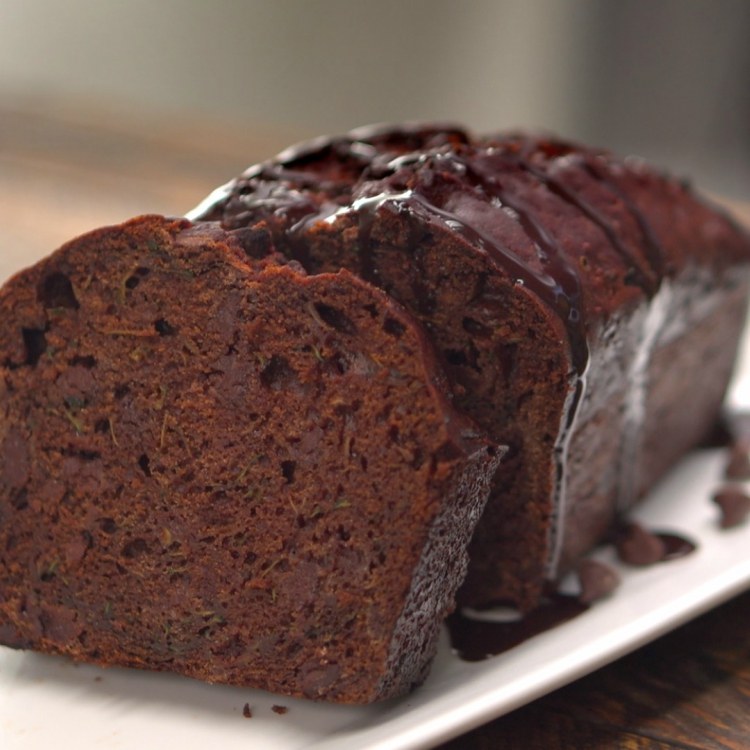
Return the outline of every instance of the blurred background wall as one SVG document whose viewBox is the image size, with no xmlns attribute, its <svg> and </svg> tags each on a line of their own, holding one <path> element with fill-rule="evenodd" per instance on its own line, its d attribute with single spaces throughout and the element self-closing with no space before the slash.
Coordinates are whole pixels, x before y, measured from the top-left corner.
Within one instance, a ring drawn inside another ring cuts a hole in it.
<svg viewBox="0 0 750 750">
<path fill-rule="evenodd" d="M 0 0 L 0 108 L 67 108 L 67 112 L 92 113 L 104 111 L 128 128 L 157 118 L 200 128 L 219 123 L 263 134 L 270 153 L 288 142 L 323 132 L 339 132 L 368 122 L 413 119 L 459 120 L 481 131 L 521 126 L 547 129 L 645 157 L 695 179 L 708 188 L 738 199 L 750 199 L 750 2 L 744 0 L 309 0 Z M 251 155 L 236 153 L 237 170 Z"/>
</svg>

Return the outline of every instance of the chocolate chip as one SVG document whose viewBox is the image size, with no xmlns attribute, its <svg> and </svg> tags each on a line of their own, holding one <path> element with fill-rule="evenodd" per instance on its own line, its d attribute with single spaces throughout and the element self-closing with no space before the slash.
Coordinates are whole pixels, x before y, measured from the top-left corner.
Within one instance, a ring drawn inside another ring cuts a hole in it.
<svg viewBox="0 0 750 750">
<path fill-rule="evenodd" d="M 151 477 L 152 473 L 150 467 L 150 460 L 147 454 L 142 454 L 138 460 L 138 464 L 141 469 L 146 477 Z"/>
<path fill-rule="evenodd" d="M 287 713 L 289 709 L 285 706 L 279 705 L 273 705 L 271 710 L 275 713 L 282 715 Z"/>
<path fill-rule="evenodd" d="M 77 310 L 80 306 L 75 294 L 71 281 L 64 273 L 56 272 L 46 277 L 42 282 L 38 291 L 38 299 L 47 309 L 57 308 Z"/>
<path fill-rule="evenodd" d="M 39 361 L 41 357 L 47 350 L 46 329 L 28 328 L 23 327 L 21 332 L 26 351 L 26 356 L 25 365 L 35 366 Z"/>
<path fill-rule="evenodd" d="M 406 331 L 406 327 L 396 319 L 389 316 L 385 320 L 383 324 L 383 328 L 385 332 L 397 338 L 401 338 Z"/>
<path fill-rule="evenodd" d="M 296 466 L 296 462 L 292 461 L 284 461 L 281 463 L 282 473 L 288 485 L 294 483 L 295 477 Z"/>
<path fill-rule="evenodd" d="M 727 479 L 744 480 L 750 480 L 750 440 L 747 438 L 743 438 L 736 441 L 732 446 L 729 454 L 729 458 L 725 470 L 725 475 Z"/>
<path fill-rule="evenodd" d="M 252 711 L 248 703 L 246 703 L 243 708 L 242 712 L 244 717 L 248 719 L 252 718 Z"/>
<path fill-rule="evenodd" d="M 665 543 L 657 536 L 651 533 L 635 522 L 624 527 L 615 542 L 616 547 L 619 558 L 625 563 L 637 566 L 650 565 L 660 561 L 664 558 L 666 551 Z"/>
<path fill-rule="evenodd" d="M 350 318 L 342 311 L 337 308 L 321 303 L 317 303 L 313 306 L 317 314 L 315 317 L 321 320 L 330 327 L 340 332 L 350 334 L 356 334 L 357 330 L 356 326 Z"/>
<path fill-rule="evenodd" d="M 720 525 L 723 528 L 729 528 L 737 526 L 743 523 L 750 513 L 750 497 L 741 488 L 729 486 L 726 486 L 714 494 L 712 500 L 720 507 L 722 514 Z"/>
<path fill-rule="evenodd" d="M 297 374 L 290 364 L 287 359 L 279 355 L 274 355 L 264 368 L 260 374 L 260 380 L 262 385 L 273 390 L 282 390 L 291 386 L 297 381 Z"/>
<path fill-rule="evenodd" d="M 154 322 L 154 327 L 157 332 L 160 336 L 171 336 L 175 335 L 178 331 L 178 329 L 170 324 L 166 319 L 160 318 Z"/>
<path fill-rule="evenodd" d="M 578 566 L 577 573 L 581 586 L 581 591 L 578 598 L 583 604 L 590 604 L 611 594 L 620 584 L 620 577 L 614 569 L 607 565 L 594 560 L 584 560 Z"/>
<path fill-rule="evenodd" d="M 134 559 L 144 554 L 148 553 L 149 549 L 146 541 L 142 538 L 138 538 L 131 541 L 124 545 L 121 551 L 122 556 L 128 559 Z"/>
</svg>

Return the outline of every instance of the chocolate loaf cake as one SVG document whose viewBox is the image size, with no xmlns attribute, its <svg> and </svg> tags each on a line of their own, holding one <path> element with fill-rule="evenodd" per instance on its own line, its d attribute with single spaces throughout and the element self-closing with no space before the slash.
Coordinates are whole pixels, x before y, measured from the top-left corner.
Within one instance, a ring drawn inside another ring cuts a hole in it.
<svg viewBox="0 0 750 750">
<path fill-rule="evenodd" d="M 615 520 L 710 430 L 722 401 L 745 316 L 750 268 L 750 239 L 728 217 L 696 196 L 688 186 L 632 160 L 558 140 L 514 134 L 477 139 L 457 127 L 419 127 L 361 129 L 341 138 L 321 139 L 288 150 L 214 192 L 189 216 L 196 220 L 219 221 L 227 229 L 243 229 L 246 254 L 256 258 L 273 251 L 300 262 L 311 274 L 345 268 L 389 293 L 418 317 L 439 353 L 451 384 L 454 404 L 477 421 L 494 441 L 510 446 L 471 546 L 469 574 L 459 596 L 466 605 L 508 601 L 525 610 L 535 607 L 546 588 L 610 531 Z"/>
<path fill-rule="evenodd" d="M 0 292 L 0 643 L 102 664 L 143 667 L 311 698 L 362 703 L 404 693 L 424 678 L 436 646 L 437 634 L 466 570 L 466 550 L 501 455 L 446 399 L 444 378 L 419 324 L 381 291 L 345 271 L 312 275 L 267 253 L 263 260 L 248 258 L 234 235 L 212 225 L 145 217 L 81 237 L 7 283 Z"/>
</svg>

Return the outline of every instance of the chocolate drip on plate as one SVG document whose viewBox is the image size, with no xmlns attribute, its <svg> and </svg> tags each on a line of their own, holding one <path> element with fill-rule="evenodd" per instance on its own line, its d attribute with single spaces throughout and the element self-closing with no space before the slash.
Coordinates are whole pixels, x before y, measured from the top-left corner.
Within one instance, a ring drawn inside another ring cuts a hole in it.
<svg viewBox="0 0 750 750">
<path fill-rule="evenodd" d="M 481 661 L 509 650 L 531 638 L 547 631 L 578 616 L 589 609 L 589 605 L 583 603 L 576 597 L 558 593 L 549 597 L 537 608 L 523 617 L 504 622 L 473 618 L 459 611 L 450 616 L 447 621 L 451 644 L 455 654 L 464 661 L 474 662 Z"/>
</svg>

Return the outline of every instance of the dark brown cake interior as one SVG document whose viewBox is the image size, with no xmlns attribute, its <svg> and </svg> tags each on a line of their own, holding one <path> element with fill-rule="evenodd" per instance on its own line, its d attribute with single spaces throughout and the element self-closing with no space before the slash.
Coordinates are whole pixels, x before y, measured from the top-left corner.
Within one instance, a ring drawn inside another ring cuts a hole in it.
<svg viewBox="0 0 750 750">
<path fill-rule="evenodd" d="M 411 318 L 381 293 L 347 273 L 306 277 L 294 268 L 245 263 L 233 240 L 220 230 L 150 217 L 88 235 L 11 281 L 0 294 L 1 425 L 0 447 L 0 635 L 6 644 L 68 654 L 88 661 L 170 670 L 207 680 L 255 686 L 287 694 L 362 703 L 404 692 L 424 678 L 441 624 L 466 569 L 466 544 L 485 500 L 489 480 L 499 457 L 447 403 L 429 347 Z"/>
</svg>

